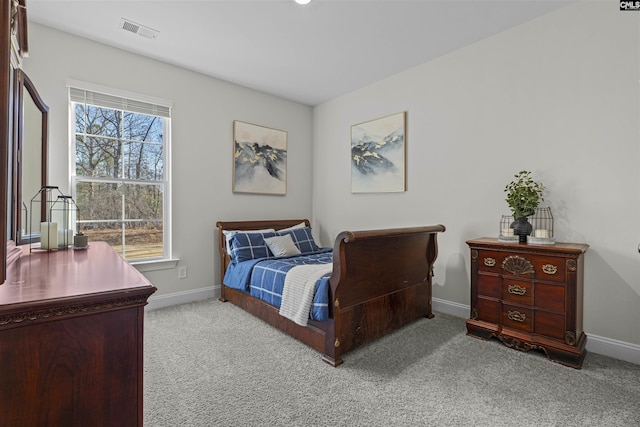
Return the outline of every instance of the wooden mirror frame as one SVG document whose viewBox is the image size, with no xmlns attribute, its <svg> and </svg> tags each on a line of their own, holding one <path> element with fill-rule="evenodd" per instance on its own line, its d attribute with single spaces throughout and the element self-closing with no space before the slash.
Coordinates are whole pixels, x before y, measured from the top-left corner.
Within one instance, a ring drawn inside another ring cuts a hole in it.
<svg viewBox="0 0 640 427">
<path fill-rule="evenodd" d="M 10 60 L 10 36 L 11 8 L 10 1 L 2 0 L 2 6 L 0 10 L 0 63 L 1 71 L 0 94 L 0 121 L 3 125 L 4 131 L 0 133 L 0 165 L 2 165 L 2 173 L 0 173 L 0 204 L 2 207 L 0 210 L 0 239 L 0 257 L 2 260 L 2 268 L 0 268 L 0 279 L 3 284 L 6 277 L 6 245 L 7 239 L 8 183 L 8 151 L 10 136 L 8 130 L 8 126 L 10 118 L 10 95 L 9 91 L 10 87 L 10 69 L 11 65 Z"/>
<path fill-rule="evenodd" d="M 19 68 L 19 61 L 28 52 L 27 33 L 26 0 L 19 0 L 15 2 L 8 0 L 0 0 L 0 126 L 3 130 L 0 134 L 0 185 L 0 257 L 1 261 L 0 268 L 0 283 L 4 283 L 6 278 L 7 260 L 7 248 L 14 245 L 10 239 L 8 215 L 12 208 L 12 200 L 9 200 L 10 191 L 9 186 L 9 149 L 15 138 L 15 131 L 10 131 L 14 118 L 15 99 L 14 95 L 11 75 L 12 70 Z"/>
<path fill-rule="evenodd" d="M 40 188 L 47 186 L 47 162 L 48 140 L 48 115 L 49 109 L 40 96 L 34 84 L 20 68 L 16 71 L 15 100 L 17 108 L 15 108 L 17 137 L 14 144 L 14 164 L 13 169 L 15 173 L 12 190 L 15 202 L 11 217 L 12 221 L 11 236 L 17 245 L 30 243 L 31 239 L 23 236 L 21 231 L 23 227 L 22 220 L 22 204 L 29 201 L 23 197 L 32 197 L 33 194 L 22 195 L 23 181 L 23 161 L 22 157 L 24 152 L 25 119 L 24 115 L 25 89 L 36 107 L 41 113 L 41 125 L 40 132 L 41 136 L 40 145 Z M 46 219 L 46 206 L 41 203 L 40 221 Z"/>
</svg>

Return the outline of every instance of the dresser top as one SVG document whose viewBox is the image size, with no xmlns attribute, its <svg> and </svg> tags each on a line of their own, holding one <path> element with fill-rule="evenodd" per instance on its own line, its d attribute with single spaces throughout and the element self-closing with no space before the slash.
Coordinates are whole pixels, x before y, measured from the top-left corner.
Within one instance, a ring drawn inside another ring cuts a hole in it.
<svg viewBox="0 0 640 427">
<path fill-rule="evenodd" d="M 0 285 L 0 311 L 10 305 L 59 300 L 79 299 L 90 296 L 112 294 L 145 293 L 152 294 L 156 289 L 146 278 L 119 255 L 105 242 L 91 242 L 88 249 L 80 250 L 67 249 L 67 250 L 48 251 L 34 250 L 30 253 L 28 245 L 21 247 L 22 253 L 19 259 L 8 265 L 7 278 L 4 284 Z"/>
<path fill-rule="evenodd" d="M 565 253 L 580 254 L 585 252 L 589 246 L 588 244 L 576 243 L 557 242 L 554 244 L 534 244 L 514 242 L 504 242 L 492 237 L 481 237 L 483 238 L 472 239 L 465 242 L 471 247 L 484 247 L 496 250 L 527 251 L 532 252 Z"/>
</svg>

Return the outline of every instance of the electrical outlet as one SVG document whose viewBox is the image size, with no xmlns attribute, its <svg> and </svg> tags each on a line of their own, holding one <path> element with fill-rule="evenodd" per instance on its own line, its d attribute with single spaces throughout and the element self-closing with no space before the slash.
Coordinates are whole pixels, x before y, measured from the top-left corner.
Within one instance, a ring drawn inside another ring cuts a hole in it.
<svg viewBox="0 0 640 427">
<path fill-rule="evenodd" d="M 185 266 L 181 267 L 179 267 L 178 272 L 178 278 L 181 279 L 187 278 L 187 267 Z"/>
</svg>

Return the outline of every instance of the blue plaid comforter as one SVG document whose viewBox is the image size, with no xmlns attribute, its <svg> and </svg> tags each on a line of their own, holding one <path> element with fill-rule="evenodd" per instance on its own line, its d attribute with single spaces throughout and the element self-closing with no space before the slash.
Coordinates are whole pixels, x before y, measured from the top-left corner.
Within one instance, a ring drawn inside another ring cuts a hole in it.
<svg viewBox="0 0 640 427">
<path fill-rule="evenodd" d="M 278 308 L 280 307 L 286 273 L 295 266 L 308 264 L 329 263 L 333 261 L 331 248 L 326 248 L 318 252 L 283 258 L 268 259 L 260 258 L 230 264 L 225 274 L 224 283 L 228 286 L 248 293 Z M 316 283 L 316 290 L 309 319 L 321 321 L 328 319 L 329 278 L 330 274 L 327 274 Z"/>
</svg>

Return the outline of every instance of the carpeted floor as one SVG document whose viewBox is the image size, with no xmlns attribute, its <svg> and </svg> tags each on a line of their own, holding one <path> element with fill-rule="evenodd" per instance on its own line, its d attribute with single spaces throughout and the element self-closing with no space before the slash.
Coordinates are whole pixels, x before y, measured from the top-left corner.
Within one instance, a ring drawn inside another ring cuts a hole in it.
<svg viewBox="0 0 640 427">
<path fill-rule="evenodd" d="M 210 300 L 146 312 L 145 323 L 144 426 L 515 426 L 640 426 L 640 366 L 589 353 L 581 370 L 575 370 L 549 361 L 539 352 L 524 353 L 507 348 L 496 340 L 484 341 L 465 336 L 465 319 L 437 313 L 434 319 L 422 319 L 388 336 L 344 356 L 344 364 L 335 369 L 322 361 L 319 353 L 229 303 Z"/>
</svg>

